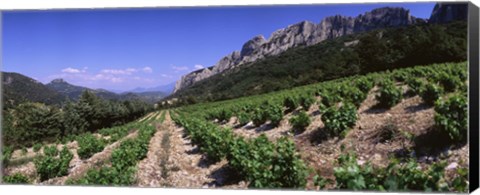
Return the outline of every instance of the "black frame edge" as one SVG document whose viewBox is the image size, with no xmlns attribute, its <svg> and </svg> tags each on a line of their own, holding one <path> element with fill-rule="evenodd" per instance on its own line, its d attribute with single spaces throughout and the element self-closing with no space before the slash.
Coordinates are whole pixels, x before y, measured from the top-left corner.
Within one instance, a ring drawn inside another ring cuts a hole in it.
<svg viewBox="0 0 480 195">
<path fill-rule="evenodd" d="M 469 189 L 470 193 L 477 189 L 479 186 L 479 175 L 480 171 L 479 168 L 480 164 L 479 157 L 480 148 L 479 141 L 479 75 L 479 8 L 471 2 L 469 2 L 468 9 L 468 35 L 469 53 L 468 55 L 469 71 L 469 136 L 470 150 L 469 155 L 470 159 L 469 178 Z"/>
</svg>

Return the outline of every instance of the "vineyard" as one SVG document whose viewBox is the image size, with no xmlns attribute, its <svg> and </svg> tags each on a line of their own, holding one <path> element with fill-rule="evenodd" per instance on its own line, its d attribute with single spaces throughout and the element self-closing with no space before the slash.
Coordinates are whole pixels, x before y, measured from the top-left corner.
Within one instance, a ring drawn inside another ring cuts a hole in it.
<svg viewBox="0 0 480 195">
<path fill-rule="evenodd" d="M 101 129 L 95 132 L 79 134 L 66 143 L 41 145 L 37 144 L 29 148 L 5 151 L 3 161 L 5 166 L 3 181 L 9 183 L 134 186 L 208 188 L 212 187 L 231 188 L 280 188 L 316 190 L 348 189 L 353 190 L 412 191 L 446 191 L 465 192 L 468 188 L 468 154 L 467 131 L 468 108 L 467 93 L 468 85 L 467 62 L 419 66 L 354 76 L 258 95 L 223 101 L 195 104 L 172 109 L 152 112 L 137 120 L 124 125 Z"/>
</svg>

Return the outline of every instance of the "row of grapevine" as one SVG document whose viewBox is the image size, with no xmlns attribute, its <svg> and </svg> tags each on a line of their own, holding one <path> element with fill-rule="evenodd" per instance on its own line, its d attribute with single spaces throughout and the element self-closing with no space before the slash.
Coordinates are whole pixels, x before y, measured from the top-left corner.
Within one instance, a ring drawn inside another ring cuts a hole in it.
<svg viewBox="0 0 480 195">
<path fill-rule="evenodd" d="M 468 83 L 467 78 L 467 64 L 462 62 L 413 67 L 344 78 L 282 91 L 230 100 L 192 105 L 178 108 L 180 115 L 174 117 L 175 121 L 186 129 L 196 144 L 210 157 L 217 160 L 227 158 L 231 166 L 255 187 L 284 187 L 285 184 L 276 183 L 274 174 L 269 168 L 275 160 L 264 160 L 271 158 L 278 144 L 283 144 L 286 138 L 279 139 L 276 143 L 270 143 L 264 135 L 252 140 L 247 140 L 234 136 L 229 129 L 225 129 L 204 120 L 217 120 L 221 122 L 229 121 L 232 116 L 236 116 L 239 124 L 244 125 L 252 121 L 258 127 L 271 119 L 273 124 L 282 119 L 284 114 L 293 112 L 290 122 L 294 130 L 301 133 L 311 123 L 310 118 L 306 112 L 316 102 L 325 128 L 321 129 L 331 136 L 345 136 L 349 129 L 355 125 L 360 104 L 365 100 L 368 94 L 375 86 L 376 98 L 379 107 L 389 109 L 400 103 L 405 96 L 419 96 L 427 106 L 434 107 L 435 113 L 434 119 L 435 123 L 434 130 L 444 133 L 454 144 L 466 141 L 468 128 L 467 123 L 467 111 L 468 107 L 467 94 Z M 365 166 L 358 165 L 356 158 L 344 156 L 339 159 L 338 166 L 335 170 L 336 188 L 346 189 L 417 190 L 448 190 L 463 191 L 469 188 L 464 168 L 458 168 L 457 177 L 447 182 L 444 173 L 445 163 L 435 163 L 419 170 L 415 161 L 403 162 L 392 161 L 387 168 L 374 168 L 367 163 Z M 240 157 L 234 158 L 233 154 L 251 159 L 247 160 Z M 188 119 L 183 115 L 188 112 Z M 292 160 L 289 166 L 295 165 Z M 291 174 L 297 176 L 302 174 Z"/>
<path fill-rule="evenodd" d="M 373 167 L 369 162 L 359 165 L 356 156 L 351 153 L 347 153 L 340 156 L 336 162 L 340 165 L 334 169 L 335 181 L 335 188 L 342 189 L 362 190 L 401 191 L 458 191 L 463 192 L 468 190 L 468 176 L 466 168 L 458 168 L 455 174 L 457 179 L 447 182 L 444 170 L 446 166 L 446 162 L 438 162 L 434 163 L 427 168 L 421 168 L 417 162 L 412 158 L 405 163 L 401 163 L 394 158 L 385 168 Z"/>
<path fill-rule="evenodd" d="M 69 163 L 73 159 L 73 155 L 65 145 L 60 152 L 58 151 L 55 145 L 44 148 L 44 155 L 37 157 L 34 161 L 35 166 L 37 173 L 39 176 L 41 181 L 43 181 L 56 177 L 64 176 L 68 174 Z"/>
<path fill-rule="evenodd" d="M 101 136 L 97 136 L 91 133 L 86 133 L 70 137 L 69 140 L 78 142 L 78 146 L 77 153 L 81 159 L 88 159 L 93 155 L 103 150 L 107 144 L 110 144 L 124 137 L 131 131 L 139 129 L 149 129 L 150 131 L 143 130 L 139 132 L 138 138 L 136 138 L 135 146 L 140 146 L 144 152 L 148 146 L 149 134 L 150 133 L 155 130 L 155 127 L 149 125 L 155 118 L 139 122 L 132 122 L 125 125 L 101 129 L 99 132 Z M 33 152 L 39 152 L 43 148 L 42 153 L 38 153 L 34 159 L 34 162 L 37 173 L 40 177 L 40 181 L 44 181 L 56 177 L 64 176 L 68 174 L 69 164 L 73 157 L 73 155 L 65 145 L 61 151 L 57 151 L 57 145 L 55 144 L 48 146 L 47 145 L 35 144 L 33 148 Z M 34 181 L 32 179 L 20 173 L 17 173 L 10 176 L 6 176 L 2 179 L 7 183 L 30 183 Z M 2 156 L 4 162 L 8 162 L 13 150 L 4 150 L 3 152 L 7 154 Z M 159 116 L 162 122 L 165 118 L 165 112 L 158 112 L 152 115 Z M 130 146 L 123 144 L 123 150 L 129 150 Z M 123 161 L 119 157 L 118 162 Z M 147 147 L 145 147 L 145 142 L 147 142 Z M 130 173 L 127 170 L 126 173 Z M 124 171 L 119 171 L 120 173 Z"/>
<path fill-rule="evenodd" d="M 137 130 L 137 137 L 125 140 L 121 143 L 119 147 L 113 150 L 110 161 L 111 165 L 98 168 L 93 168 L 87 171 L 86 175 L 82 178 L 75 180 L 68 180 L 67 183 L 70 184 L 93 185 L 131 185 L 135 183 L 135 179 L 134 175 L 136 170 L 136 166 L 137 162 L 145 158 L 147 154 L 150 140 L 156 131 L 155 125 L 142 121 L 142 122 L 131 123 L 131 128 Z M 161 116 L 161 123 L 165 118 L 165 111 Z"/>
<path fill-rule="evenodd" d="M 230 166 L 244 179 L 250 183 L 250 187 L 259 188 L 298 188 L 305 187 L 308 171 L 306 166 L 300 158 L 295 149 L 294 143 L 290 140 L 286 138 L 281 138 L 275 143 L 270 141 L 263 135 L 255 139 L 245 139 L 239 136 L 235 136 L 231 130 L 220 127 L 214 124 L 201 119 L 181 115 L 177 116 L 173 116 L 173 120 L 178 124 L 184 127 L 186 131 L 190 136 L 193 143 L 199 146 L 200 150 L 206 154 L 210 160 L 216 160 L 227 159 Z"/>
<path fill-rule="evenodd" d="M 301 99 L 297 97 L 307 96 L 315 94 L 319 96 L 323 99 L 323 96 L 332 96 L 324 99 L 333 99 L 332 103 L 322 102 L 327 108 L 340 99 L 349 97 L 351 103 L 356 104 L 362 99 L 355 96 L 363 96 L 356 89 L 365 94 L 376 85 L 385 82 L 389 82 L 383 80 L 388 80 L 396 82 L 405 82 L 410 86 L 419 81 L 429 81 L 442 86 L 449 83 L 441 80 L 456 80 L 451 83 L 456 83 L 455 88 L 463 91 L 466 89 L 467 69 L 467 64 L 463 62 L 461 63 L 455 63 L 437 64 L 425 66 L 419 66 L 391 71 L 377 72 L 359 76 L 354 76 L 298 87 L 290 89 L 258 95 L 239 98 L 237 99 L 190 105 L 180 109 L 187 110 L 202 118 L 210 118 L 207 116 L 215 111 L 227 110 L 231 113 L 236 113 L 244 109 L 250 110 L 261 105 L 266 101 L 282 104 L 287 97 L 296 97 L 293 99 Z M 445 79 L 445 74 L 449 75 L 449 79 Z M 341 94 L 344 90 L 348 95 Z M 297 101 L 296 105 L 300 105 L 300 101 Z M 419 87 L 410 87 L 414 89 Z M 418 90 L 416 94 L 420 94 Z M 401 77 L 404 79 L 397 79 Z"/>
</svg>

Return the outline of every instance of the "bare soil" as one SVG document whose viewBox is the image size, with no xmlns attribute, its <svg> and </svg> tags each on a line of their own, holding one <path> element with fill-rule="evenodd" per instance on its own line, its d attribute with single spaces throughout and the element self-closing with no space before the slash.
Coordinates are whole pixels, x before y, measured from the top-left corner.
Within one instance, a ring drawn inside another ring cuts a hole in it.
<svg viewBox="0 0 480 195">
<path fill-rule="evenodd" d="M 144 160 L 140 161 L 137 167 L 138 168 L 136 177 L 138 182 L 137 185 L 144 187 L 160 186 L 162 181 L 159 163 L 160 163 L 160 158 L 163 152 L 161 146 L 161 141 L 166 130 L 165 126 L 162 124 L 156 124 L 157 131 L 154 135 L 150 141 L 147 156 Z"/>
<path fill-rule="evenodd" d="M 65 176 L 53 178 L 46 181 L 40 182 L 37 176 L 35 166 L 33 162 L 29 162 L 18 166 L 10 166 L 5 169 L 4 172 L 5 175 L 12 175 L 16 173 L 20 173 L 25 175 L 32 179 L 34 184 L 63 185 L 67 179 L 77 179 L 81 177 L 91 168 L 98 165 L 104 164 L 110 157 L 113 150 L 119 146 L 121 142 L 127 139 L 133 138 L 137 135 L 137 131 L 133 131 L 133 132 L 121 139 L 105 147 L 103 151 L 95 154 L 88 159 L 83 160 L 79 157 L 77 153 L 78 145 L 77 141 L 70 142 L 66 145 L 67 147 L 73 155 L 73 158 L 70 162 L 69 167 L 69 174 Z M 56 146 L 59 150 L 63 148 L 62 143 Z"/>
<path fill-rule="evenodd" d="M 406 157 L 415 157 L 422 167 L 439 160 L 446 160 L 449 165 L 458 164 L 458 167 L 468 167 L 468 144 L 462 146 L 438 145 L 431 145 L 434 151 L 429 146 L 417 148 L 426 140 L 435 143 L 443 141 L 435 137 L 434 120 L 435 109 L 424 104 L 420 96 L 404 97 L 400 103 L 389 109 L 378 108 L 375 97 L 379 88 L 375 87 L 369 93 L 366 99 L 360 106 L 357 112 L 358 116 L 356 124 L 343 139 L 338 137 L 326 138 L 322 132 L 324 125 L 318 110 L 318 105 L 314 104 L 307 112 L 311 117 L 312 122 L 303 133 L 296 135 L 290 132 L 291 126 L 288 121 L 299 109 L 286 115 L 278 127 L 272 127 L 267 123 L 259 127 L 255 127 L 250 123 L 243 127 L 238 127 L 238 122 L 229 122 L 221 126 L 232 128 L 235 134 L 249 138 L 254 138 L 263 133 L 271 140 L 275 140 L 283 136 L 288 136 L 294 139 L 297 148 L 303 160 L 319 174 L 324 177 L 334 179 L 333 168 L 337 166 L 336 161 L 341 154 L 348 151 L 357 154 L 358 163 L 370 162 L 375 166 L 385 167 L 389 162 L 389 158 L 393 156 L 401 158 Z M 380 132 L 388 124 L 393 125 L 397 131 L 394 138 L 381 142 L 377 139 Z M 405 132 L 417 138 L 412 140 L 402 136 Z M 339 149 L 342 145 L 346 148 L 344 152 Z M 314 188 L 309 181 L 309 189 Z M 405 93 L 407 86 L 402 86 Z M 448 170 L 447 175 L 454 170 Z"/>
<path fill-rule="evenodd" d="M 241 181 L 236 181 L 232 182 L 229 176 L 232 175 L 226 166 L 227 162 L 226 160 L 216 163 L 211 163 L 199 152 L 197 147 L 193 146 L 187 136 L 185 136 L 183 127 L 177 127 L 170 118 L 170 115 L 167 111 L 164 123 L 161 126 L 150 143 L 150 149 L 146 159 L 139 164 L 138 183 L 139 186 L 158 187 L 193 188 L 208 188 L 213 187 L 236 188 L 246 188 L 247 184 Z M 164 153 L 165 147 L 162 148 L 160 144 L 163 136 L 169 135 L 169 143 L 168 154 Z M 168 155 L 168 160 L 162 169 L 161 158 L 165 158 L 165 155 Z M 162 171 L 168 171 L 168 173 L 162 173 Z"/>
<path fill-rule="evenodd" d="M 469 163 L 468 144 L 458 145 L 445 144 L 435 133 L 434 118 L 435 113 L 433 107 L 425 105 L 419 96 L 409 97 L 405 96 L 400 103 L 389 109 L 378 108 L 376 98 L 378 88 L 374 87 L 369 93 L 366 99 L 360 106 L 357 112 L 358 119 L 355 126 L 349 130 L 344 138 L 324 136 L 324 127 L 318 105 L 314 104 L 307 112 L 311 118 L 311 123 L 303 133 L 297 134 L 293 133 L 289 119 L 299 112 L 301 108 L 285 115 L 277 127 L 272 126 L 269 122 L 259 127 L 255 127 L 252 123 L 239 127 L 236 116 L 220 125 L 224 127 L 231 128 L 236 135 L 252 138 L 265 134 L 272 141 L 284 136 L 290 137 L 294 141 L 302 159 L 322 177 L 334 179 L 334 173 L 333 168 L 337 166 L 336 161 L 340 155 L 346 152 L 356 153 L 359 164 L 370 162 L 375 166 L 382 167 L 388 165 L 390 157 L 394 156 L 398 158 L 416 158 L 422 167 L 440 160 L 445 160 L 450 165 L 446 168 L 447 178 L 451 176 L 458 167 L 468 167 Z M 234 172 L 229 168 L 226 160 L 218 162 L 210 162 L 190 140 L 184 131 L 183 127 L 176 126 L 170 117 L 170 113 L 166 112 L 164 123 L 156 124 L 157 131 L 150 141 L 147 157 L 139 162 L 136 175 L 137 185 L 143 187 L 207 188 L 237 188 L 244 189 L 248 187 L 248 183 L 237 179 Z M 74 179 L 83 176 L 89 168 L 104 164 L 110 157 L 112 150 L 117 147 L 121 141 L 136 136 L 136 131 L 108 146 L 101 152 L 86 160 L 79 159 L 76 151 L 78 147 L 77 142 L 71 142 L 66 145 L 74 153 L 74 158 L 70 164 L 69 175 L 49 180 L 40 184 L 64 184 L 68 178 Z M 7 167 L 5 173 L 9 175 L 19 172 L 36 179 L 35 166 L 31 161 L 18 166 Z M 27 155 L 22 155 L 16 150 L 14 154 L 15 159 L 30 158 L 36 154 L 29 148 Z M 160 118 L 162 112 L 152 112 L 138 121 Z M 394 132 L 392 136 L 384 139 L 384 132 L 387 127 Z M 315 189 L 310 177 L 306 189 Z M 414 139 L 407 138 L 407 134 L 411 134 Z M 327 184 L 327 189 L 334 187 Z M 341 151 L 341 147 L 345 147 L 345 151 Z M 64 145 L 57 145 L 59 149 Z M 402 86 L 405 92 L 407 87 Z"/>
</svg>

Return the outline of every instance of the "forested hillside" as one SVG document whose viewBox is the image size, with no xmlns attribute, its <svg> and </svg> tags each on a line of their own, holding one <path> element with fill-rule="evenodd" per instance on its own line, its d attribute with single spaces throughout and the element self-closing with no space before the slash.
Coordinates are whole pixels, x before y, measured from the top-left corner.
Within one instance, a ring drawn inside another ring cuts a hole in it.
<svg viewBox="0 0 480 195">
<path fill-rule="evenodd" d="M 2 72 L 2 85 L 3 105 L 4 109 L 13 107 L 14 106 L 27 101 L 38 102 L 42 102 L 48 104 L 59 104 L 67 98 L 59 93 L 47 87 L 41 83 L 33 79 L 17 73 Z"/>
<path fill-rule="evenodd" d="M 316 45 L 291 49 L 279 55 L 254 62 L 211 77 L 198 82 L 192 86 L 181 90 L 174 94 L 169 98 L 180 98 L 179 104 L 184 104 L 208 101 L 222 100 L 280 90 L 302 85 L 339 78 L 347 76 L 391 69 L 442 62 L 457 62 L 466 60 L 467 42 L 467 25 L 465 21 L 461 21 L 442 25 L 436 24 L 424 24 L 398 28 L 376 30 L 371 32 L 347 36 L 322 42 Z"/>
<path fill-rule="evenodd" d="M 142 116 L 154 108 L 153 106 L 142 101 L 136 100 L 120 102 L 122 101 L 105 100 L 98 97 L 89 91 L 84 91 L 78 101 L 67 101 L 62 107 L 45 105 L 46 104 L 35 102 L 25 102 L 11 109 L 4 110 L 2 113 L 3 117 L 2 130 L 2 142 L 8 146 L 16 148 L 30 146 L 36 143 L 59 140 L 70 139 L 76 135 L 88 132 L 94 132 L 102 128 L 124 124 Z"/>
<path fill-rule="evenodd" d="M 62 94 L 66 96 L 71 100 L 78 100 L 80 97 L 83 91 L 88 90 L 95 94 L 99 97 L 105 99 L 115 99 L 119 97 L 116 93 L 110 92 L 106 90 L 95 90 L 84 87 L 73 85 L 69 83 L 62 79 L 55 79 L 50 82 L 50 83 L 46 84 L 47 87 L 58 92 L 58 93 Z"/>
</svg>

